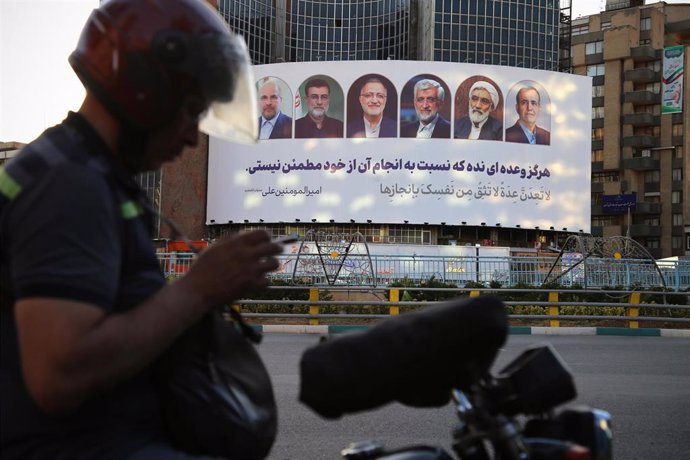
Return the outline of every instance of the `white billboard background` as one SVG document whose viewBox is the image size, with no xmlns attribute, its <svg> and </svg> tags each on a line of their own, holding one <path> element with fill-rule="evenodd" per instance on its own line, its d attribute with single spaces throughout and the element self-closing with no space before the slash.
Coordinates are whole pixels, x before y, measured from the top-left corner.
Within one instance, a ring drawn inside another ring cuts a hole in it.
<svg viewBox="0 0 690 460">
<path fill-rule="evenodd" d="M 224 224 L 230 222 L 345 222 L 458 224 L 495 226 L 531 228 L 535 227 L 590 231 L 591 119 L 591 78 L 561 73 L 498 66 L 408 61 L 349 61 L 343 62 L 294 63 L 254 66 L 256 80 L 268 76 L 278 77 L 288 84 L 295 95 L 305 80 L 316 74 L 326 74 L 337 80 L 346 94 L 355 80 L 368 73 L 382 74 L 393 82 L 399 95 L 407 82 L 421 73 L 437 75 L 453 92 L 445 96 L 446 104 L 454 104 L 455 92 L 462 82 L 471 76 L 484 75 L 497 83 L 505 101 L 504 129 L 515 121 L 515 101 L 506 99 L 515 83 L 533 79 L 546 91 L 551 107 L 542 107 L 542 115 L 550 118 L 551 144 L 547 146 L 482 140 L 382 138 L 370 139 L 272 139 L 250 146 L 235 144 L 212 137 L 209 142 L 209 162 L 207 224 Z"/>
</svg>

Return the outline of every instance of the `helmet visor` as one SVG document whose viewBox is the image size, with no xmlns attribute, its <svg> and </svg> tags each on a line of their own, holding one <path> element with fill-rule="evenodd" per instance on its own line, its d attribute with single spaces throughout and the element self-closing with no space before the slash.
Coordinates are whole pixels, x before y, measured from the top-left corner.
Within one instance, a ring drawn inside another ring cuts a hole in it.
<svg viewBox="0 0 690 460">
<path fill-rule="evenodd" d="M 245 42 L 240 36 L 233 34 L 224 50 L 204 48 L 210 52 L 214 52 L 216 61 L 223 61 L 227 59 L 233 61 L 231 65 L 221 67 L 234 73 L 233 78 L 226 79 L 219 75 L 207 75 L 212 80 L 203 85 L 209 91 L 206 98 L 210 103 L 207 111 L 202 116 L 198 127 L 204 133 L 231 141 L 248 144 L 256 143 L 258 138 L 258 112 L 256 102 L 256 91 L 251 63 Z M 218 87 L 219 82 L 225 82 L 226 87 Z"/>
</svg>

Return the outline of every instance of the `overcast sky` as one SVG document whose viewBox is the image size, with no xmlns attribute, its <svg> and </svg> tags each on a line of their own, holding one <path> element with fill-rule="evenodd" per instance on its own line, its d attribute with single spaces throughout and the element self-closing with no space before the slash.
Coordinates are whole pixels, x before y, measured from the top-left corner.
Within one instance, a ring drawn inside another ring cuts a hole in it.
<svg viewBox="0 0 690 460">
<path fill-rule="evenodd" d="M 0 0 L 0 141 L 30 142 L 46 128 L 61 121 L 68 110 L 76 110 L 84 96 L 83 88 L 67 62 L 67 57 L 74 48 L 83 25 L 91 10 L 99 5 L 99 0 Z M 603 9 L 604 0 L 572 0 L 572 16 L 595 14 Z M 681 1 L 670 1 L 667 3 L 684 3 Z"/>
</svg>

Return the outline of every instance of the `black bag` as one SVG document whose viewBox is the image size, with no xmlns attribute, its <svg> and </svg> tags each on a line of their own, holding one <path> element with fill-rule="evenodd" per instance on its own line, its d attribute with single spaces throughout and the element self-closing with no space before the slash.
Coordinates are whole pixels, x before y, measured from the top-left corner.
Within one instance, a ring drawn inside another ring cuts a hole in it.
<svg viewBox="0 0 690 460">
<path fill-rule="evenodd" d="M 178 340 L 162 359 L 159 376 L 161 380 L 163 415 L 166 426 L 172 436 L 175 447 L 190 453 L 234 458 L 246 460 L 262 459 L 267 456 L 275 440 L 277 428 L 277 410 L 270 377 L 258 353 L 245 336 L 255 332 L 241 320 L 238 313 L 233 311 L 244 331 L 238 330 L 235 323 L 224 319 L 222 311 L 214 310 Z"/>
</svg>

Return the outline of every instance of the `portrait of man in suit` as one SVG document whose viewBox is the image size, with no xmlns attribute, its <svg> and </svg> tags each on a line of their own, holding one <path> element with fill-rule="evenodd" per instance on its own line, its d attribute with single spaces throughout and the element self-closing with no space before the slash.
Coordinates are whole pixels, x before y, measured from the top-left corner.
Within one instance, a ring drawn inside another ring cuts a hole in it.
<svg viewBox="0 0 690 460">
<path fill-rule="evenodd" d="M 357 91 L 357 104 L 350 104 L 349 119 L 346 132 L 348 138 L 380 138 L 397 136 L 397 122 L 386 115 L 387 109 L 387 103 L 389 99 L 387 86 L 381 76 L 369 75 L 361 85 L 356 81 L 351 91 Z M 396 104 L 393 99 L 392 104 Z M 350 100 L 355 99 L 351 96 Z"/>
<path fill-rule="evenodd" d="M 258 120 L 259 126 L 259 139 L 263 140 L 272 139 L 292 138 L 292 118 L 281 111 L 281 106 L 283 102 L 283 97 L 280 83 L 278 79 L 271 77 L 266 77 L 258 81 L 258 91 L 257 95 L 258 99 L 259 110 L 261 114 Z"/>
<path fill-rule="evenodd" d="M 339 119 L 328 116 L 331 97 L 331 88 L 329 84 L 325 79 L 319 78 L 313 78 L 306 82 L 304 91 L 306 98 L 308 110 L 307 114 L 303 117 L 296 120 L 295 125 L 295 138 L 343 138 L 343 122 Z"/>
<path fill-rule="evenodd" d="M 542 109 L 541 95 L 538 89 L 534 86 L 528 85 L 520 88 L 516 95 L 516 103 L 515 108 L 518 115 L 518 119 L 513 126 L 506 129 L 505 140 L 509 142 L 524 143 L 542 145 L 550 145 L 550 132 L 547 130 L 537 125 Z"/>
<path fill-rule="evenodd" d="M 413 105 L 417 120 L 401 125 L 400 138 L 450 138 L 450 122 L 442 116 L 440 111 L 443 107 L 445 100 L 445 89 L 438 81 L 428 78 L 423 78 L 415 83 L 413 91 Z"/>
<path fill-rule="evenodd" d="M 492 83 L 482 80 L 478 80 L 471 85 L 468 95 L 468 115 L 461 117 L 456 121 L 455 126 L 454 137 L 460 139 L 483 140 L 503 140 L 503 129 L 502 116 L 496 117 L 491 115 L 498 108 L 500 100 L 498 89 Z"/>
</svg>

